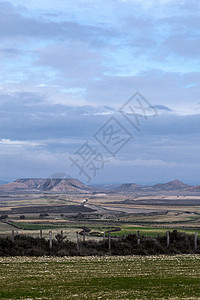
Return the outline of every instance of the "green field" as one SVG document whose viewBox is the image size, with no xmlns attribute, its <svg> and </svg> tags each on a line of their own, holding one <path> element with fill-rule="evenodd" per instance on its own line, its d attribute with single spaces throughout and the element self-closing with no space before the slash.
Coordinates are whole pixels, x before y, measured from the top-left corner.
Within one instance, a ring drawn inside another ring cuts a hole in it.
<svg viewBox="0 0 200 300">
<path fill-rule="evenodd" d="M 112 231 L 111 236 L 126 236 L 129 234 L 136 234 L 138 230 L 139 232 L 140 230 L 140 235 L 151 237 L 157 237 L 158 235 L 163 236 L 165 235 L 167 230 L 173 231 L 174 229 L 178 229 L 177 228 L 170 227 L 166 228 L 162 227 L 144 226 L 136 226 L 126 225 L 122 225 L 120 226 L 121 230 L 117 232 L 113 232 Z M 200 234 L 200 230 L 196 230 L 191 228 L 192 229 L 179 229 L 177 230 L 181 232 L 185 232 L 189 234 L 195 234 L 195 232 L 199 232 L 197 233 Z"/>
<path fill-rule="evenodd" d="M 200 295 L 200 256 L 196 255 L 182 255 L 178 256 L 157 256 L 141 257 L 137 256 L 117 257 L 77 257 L 51 258 L 47 257 L 33 258 L 22 257 L 14 258 L 0 258 L 0 298 L 3 299 L 199 299 Z"/>
<path fill-rule="evenodd" d="M 106 237 L 110 231 L 111 237 L 119 237 L 126 236 L 129 234 L 136 234 L 139 230 L 141 236 L 153 237 L 157 237 L 158 235 L 162 236 L 166 235 L 166 231 L 168 230 L 172 231 L 177 228 L 181 232 L 185 232 L 188 234 L 195 234 L 196 231 L 200 236 L 200 229 L 191 228 L 183 228 L 155 226 L 142 226 L 127 224 L 116 224 L 116 226 L 106 225 L 105 223 L 101 223 L 97 224 L 97 223 L 90 224 L 89 221 L 84 223 L 80 222 L 68 223 L 60 225 L 55 223 L 47 222 L 49 223 L 42 223 L 35 224 L 31 222 L 21 222 L 18 221 L 9 223 L 16 225 L 19 229 L 19 233 L 24 234 L 35 236 L 39 235 L 39 230 L 43 230 L 44 236 L 48 236 L 48 231 L 52 230 L 54 235 L 60 232 L 60 230 L 63 230 L 70 240 L 74 240 L 76 231 L 82 231 L 85 226 L 90 230 L 90 235 L 87 236 L 87 238 L 92 239 L 96 237 L 103 237 L 103 233 L 106 232 Z M 14 228 L 10 228 L 10 233 L 12 229 L 18 230 Z M 118 230 L 115 229 L 118 228 Z"/>
</svg>

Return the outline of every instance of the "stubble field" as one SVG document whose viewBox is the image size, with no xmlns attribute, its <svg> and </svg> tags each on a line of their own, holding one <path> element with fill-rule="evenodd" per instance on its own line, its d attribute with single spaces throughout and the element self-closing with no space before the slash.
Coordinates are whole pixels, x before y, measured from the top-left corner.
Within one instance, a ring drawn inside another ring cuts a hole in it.
<svg viewBox="0 0 200 300">
<path fill-rule="evenodd" d="M 48 257 L 32 258 L 21 257 L 15 258 L 0 258 L 0 298 L 3 299 L 200 299 L 200 257 L 197 255 L 181 255 L 179 256 L 157 256 L 141 257 L 137 256 L 117 257 L 74 257 L 52 258 Z"/>
</svg>

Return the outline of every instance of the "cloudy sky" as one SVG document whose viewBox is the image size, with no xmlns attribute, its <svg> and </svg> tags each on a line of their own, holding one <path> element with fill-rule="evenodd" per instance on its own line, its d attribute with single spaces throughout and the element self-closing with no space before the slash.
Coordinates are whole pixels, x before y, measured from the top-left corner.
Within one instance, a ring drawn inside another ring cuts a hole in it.
<svg viewBox="0 0 200 300">
<path fill-rule="evenodd" d="M 200 1 L 196 0 L 64 0 L 15 0 L 0 2 L 0 162 L 1 168 L 0 179 L 8 181 L 24 177 L 50 177 L 58 173 L 77 178 L 86 183 L 116 183 L 133 182 L 147 184 L 172 180 L 176 178 L 191 184 L 200 184 Z"/>
</svg>

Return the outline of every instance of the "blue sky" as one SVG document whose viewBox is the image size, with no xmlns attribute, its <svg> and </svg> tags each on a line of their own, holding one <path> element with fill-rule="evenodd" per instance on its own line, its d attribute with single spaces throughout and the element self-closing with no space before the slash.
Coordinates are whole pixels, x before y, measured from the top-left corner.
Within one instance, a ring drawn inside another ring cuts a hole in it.
<svg viewBox="0 0 200 300">
<path fill-rule="evenodd" d="M 11 180 L 24 177 L 48 177 L 56 173 L 63 173 L 87 182 L 88 178 L 83 171 L 83 166 L 90 174 L 90 183 L 106 183 L 133 182 L 146 184 L 169 181 L 176 178 L 191 184 L 200 184 L 200 134 L 199 130 L 200 114 L 200 2 L 180 0 L 142 0 L 77 0 L 73 1 L 29 0 L 17 1 L 0 1 L 0 133 L 0 148 L 1 180 Z M 113 156 L 95 136 L 112 118 L 120 124 L 121 138 L 131 137 Z M 139 114 L 140 132 L 118 111 L 137 90 L 149 103 L 147 116 Z M 78 152 L 86 142 L 93 151 L 93 159 L 97 154 L 104 158 L 105 163 L 98 161 L 98 170 L 94 171 Z M 70 158 L 80 161 L 81 170 L 74 163 L 73 167 Z M 150 110 L 155 106 L 156 114 Z"/>
</svg>

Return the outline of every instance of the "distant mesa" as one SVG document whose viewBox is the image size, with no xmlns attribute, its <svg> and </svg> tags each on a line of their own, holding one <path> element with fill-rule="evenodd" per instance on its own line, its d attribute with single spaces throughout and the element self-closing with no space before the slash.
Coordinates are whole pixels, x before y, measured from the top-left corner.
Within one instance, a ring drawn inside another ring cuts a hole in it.
<svg viewBox="0 0 200 300">
<path fill-rule="evenodd" d="M 126 189 L 132 189 L 140 187 L 140 186 L 134 183 L 124 183 L 126 184 L 122 184 L 120 187 L 121 189 L 125 188 Z"/>
<path fill-rule="evenodd" d="M 159 184 L 153 185 L 152 188 L 158 190 L 164 190 L 168 191 L 173 190 L 177 190 L 190 188 L 191 186 L 184 183 L 176 179 L 167 183 L 161 184 Z"/>
<path fill-rule="evenodd" d="M 91 189 L 91 188 L 83 183 L 76 179 L 71 178 L 67 179 L 55 178 L 51 179 L 51 178 L 47 179 L 35 178 L 25 178 L 21 179 L 17 179 L 16 181 L 10 183 L 4 184 L 0 186 L 0 191 L 20 191 L 51 192 L 68 192 L 87 191 Z"/>
<path fill-rule="evenodd" d="M 140 186 L 134 183 L 125 184 L 121 185 L 119 189 L 123 191 L 166 191 L 181 190 L 190 188 L 194 188 L 193 187 L 182 182 L 176 179 L 175 180 L 165 183 L 160 183 L 150 186 Z"/>
<path fill-rule="evenodd" d="M 187 189 L 189 191 L 199 192 L 200 190 L 200 185 L 196 186 L 192 187 L 194 186 L 192 186 Z"/>
<path fill-rule="evenodd" d="M 1 185 L 0 186 L 0 192 L 15 192 L 19 191 L 36 192 L 53 192 L 58 193 L 73 192 L 95 192 L 99 191 L 103 192 L 107 191 L 108 192 L 149 192 L 172 191 L 194 191 L 200 192 L 200 185 L 195 187 L 184 183 L 176 179 L 172 181 L 165 183 L 160 183 L 150 186 L 146 186 L 138 185 L 135 183 L 125 183 L 119 186 L 115 186 L 109 185 L 98 187 L 92 187 L 85 184 L 81 182 L 77 179 L 69 178 L 49 178 L 45 179 L 39 178 L 21 178 L 23 179 L 18 179 L 13 182 Z"/>
</svg>

